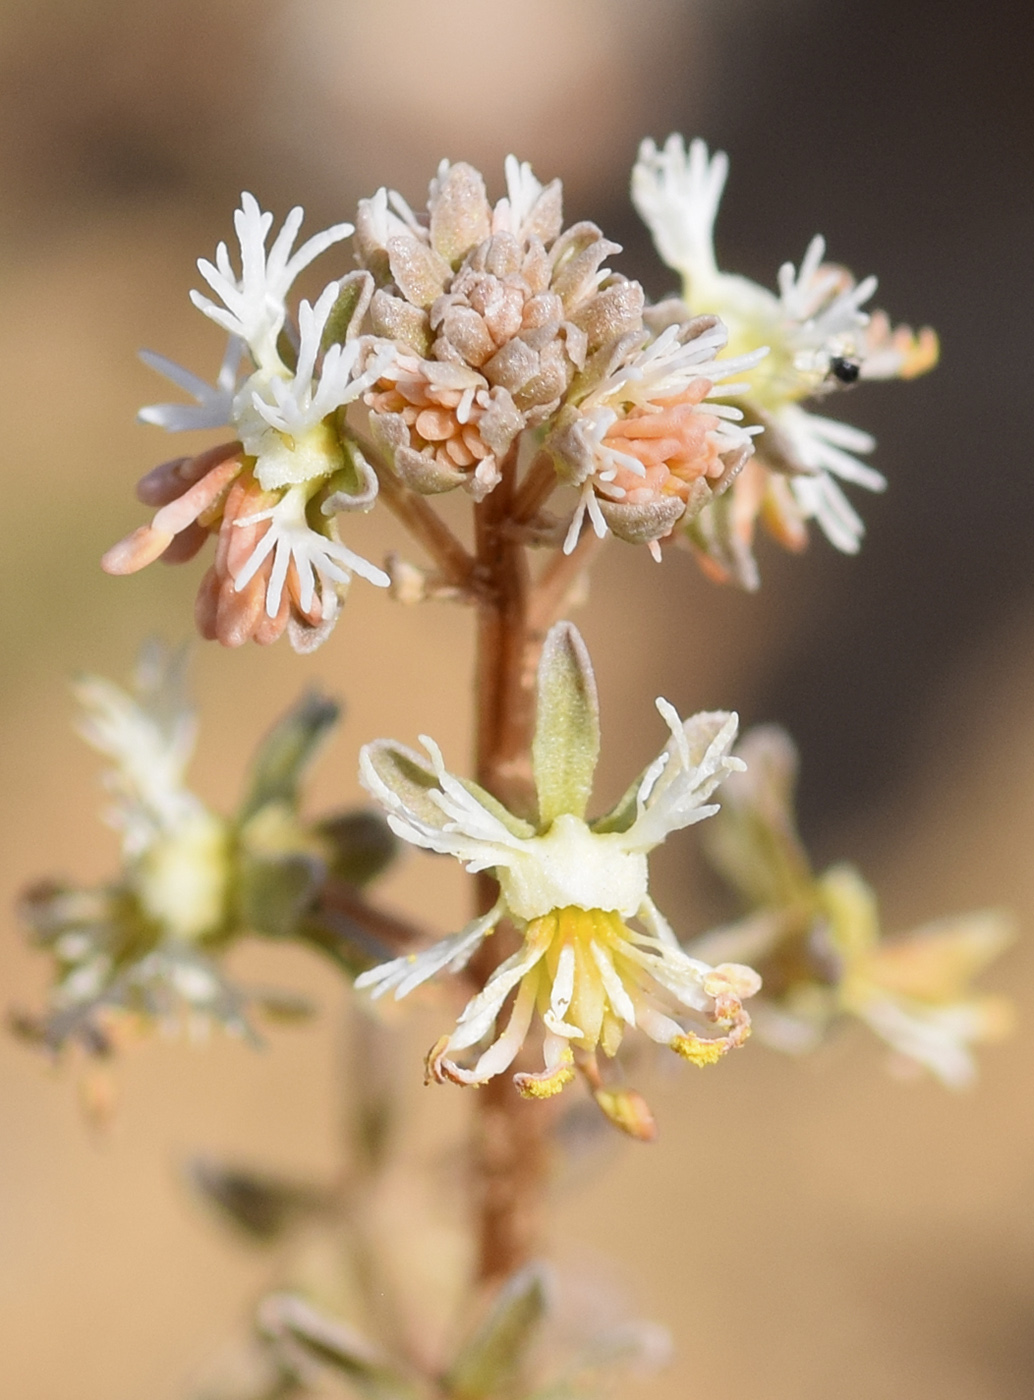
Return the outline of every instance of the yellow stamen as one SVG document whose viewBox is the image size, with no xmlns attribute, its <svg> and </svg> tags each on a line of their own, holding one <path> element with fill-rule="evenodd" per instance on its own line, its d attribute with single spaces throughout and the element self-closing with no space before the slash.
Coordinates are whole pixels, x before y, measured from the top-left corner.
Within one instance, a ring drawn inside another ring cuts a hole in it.
<svg viewBox="0 0 1034 1400">
<path fill-rule="evenodd" d="M 670 1048 L 683 1058 L 701 1067 L 717 1063 L 729 1047 L 725 1038 L 710 1040 L 701 1038 L 692 1033 L 688 1032 L 673 1039 L 670 1043 Z"/>
<path fill-rule="evenodd" d="M 565 1046 L 560 1064 L 554 1070 L 536 1074 L 524 1073 L 514 1075 L 514 1083 L 523 1097 L 533 1099 L 544 1099 L 552 1097 L 561 1092 L 564 1087 L 574 1079 L 574 1056 L 569 1046 Z"/>
</svg>

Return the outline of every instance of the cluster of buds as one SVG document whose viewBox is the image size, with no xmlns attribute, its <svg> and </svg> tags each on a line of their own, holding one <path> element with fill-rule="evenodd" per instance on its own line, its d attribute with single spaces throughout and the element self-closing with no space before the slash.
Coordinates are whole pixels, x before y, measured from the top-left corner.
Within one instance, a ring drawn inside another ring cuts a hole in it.
<svg viewBox="0 0 1034 1400">
<path fill-rule="evenodd" d="M 95 676 L 77 684 L 84 737 L 113 763 L 104 783 L 115 799 L 108 818 L 122 835 L 122 868 L 116 878 L 94 889 L 49 880 L 36 885 L 23 898 L 23 911 L 37 945 L 50 950 L 56 969 L 48 1012 L 42 1017 L 19 1016 L 20 1029 L 52 1050 L 74 1042 L 93 1054 L 106 1054 L 134 1030 L 157 1024 L 172 1028 L 184 1020 L 197 1031 L 215 1023 L 234 1034 L 252 1036 L 251 1010 L 288 1016 L 302 1009 L 288 993 L 244 990 L 230 982 L 221 968 L 221 953 L 244 934 L 299 938 L 334 954 L 353 972 L 384 951 L 384 945 L 338 919 L 333 928 L 319 907 L 321 894 L 334 881 L 356 888 L 378 873 L 393 855 L 394 843 L 382 820 L 373 812 L 346 813 L 317 822 L 304 821 L 298 809 L 303 772 L 337 720 L 337 705 L 316 695 L 305 696 L 271 731 L 257 754 L 243 800 L 232 817 L 217 816 L 184 782 L 194 742 L 196 722 L 184 690 L 184 654 L 150 646 L 140 658 L 133 694 Z"/>
<path fill-rule="evenodd" d="M 690 949 L 700 958 L 739 957 L 749 961 L 764 974 L 764 990 L 754 1003 L 753 1023 L 759 1038 L 779 1049 L 800 1053 L 814 1048 L 836 1023 L 848 1016 L 861 1020 L 890 1046 L 900 1069 L 925 1069 L 951 1088 L 966 1087 L 976 1075 L 972 1046 L 1004 1036 L 1012 1020 L 1010 1002 L 997 995 L 972 993 L 968 984 L 1013 941 L 1009 920 L 989 910 L 942 920 L 897 937 L 882 937 L 875 895 L 854 868 L 840 864 L 816 876 L 797 833 L 793 808 L 798 756 L 787 734 L 771 726 L 749 731 L 737 750 L 748 766 L 725 783 L 723 809 L 707 831 L 706 842 L 713 863 L 749 911 L 740 921 L 699 938 Z"/>
<path fill-rule="evenodd" d="M 341 542 L 337 517 L 373 508 L 387 473 L 394 490 L 432 496 L 461 486 L 479 502 L 510 472 L 538 473 L 526 524 L 534 539 L 574 548 L 583 525 L 652 547 L 722 494 L 750 456 L 760 424 L 742 425 L 740 409 L 712 398 L 736 394 L 728 379 L 757 367 L 765 347 L 719 360 L 727 335 L 719 319 L 647 308 L 641 287 L 603 266 L 618 249 L 590 222 L 563 229 L 560 183 L 540 184 L 527 164 L 506 161 L 507 196 L 491 205 L 481 175 L 468 165 L 443 163 L 431 185 L 426 215 L 417 217 L 399 194 L 383 190 L 359 204 L 355 224 L 337 224 L 292 251 L 303 215 L 296 208 L 267 248 L 273 217 L 246 193 L 234 218 L 241 259 L 238 273 L 225 244 L 198 266 L 214 298 L 195 291 L 193 302 L 230 337 L 215 385 L 149 351 L 144 360 L 194 397 L 195 404 L 152 404 L 140 416 L 170 431 L 229 426 L 233 439 L 196 456 L 164 463 L 142 479 L 137 493 L 157 514 L 107 553 L 103 567 L 115 574 L 135 572 L 159 557 L 173 563 L 192 558 L 214 534 L 217 556 L 201 583 L 196 612 L 201 634 L 230 645 L 273 642 L 286 631 L 299 651 L 319 645 L 332 628 L 353 573 L 386 587 L 389 575 Z M 292 317 L 286 298 L 295 279 L 316 257 L 353 234 L 356 264 Z M 556 487 L 574 487 L 576 498 L 559 517 L 540 509 Z"/>
<path fill-rule="evenodd" d="M 230 336 L 215 386 L 150 351 L 144 360 L 193 396 L 196 404 L 152 404 L 140 417 L 170 430 L 229 426 L 234 438 L 199 455 L 166 463 L 143 478 L 137 492 L 156 516 L 109 551 L 103 565 L 112 573 L 130 573 L 161 557 L 173 563 L 191 558 L 214 533 L 217 557 L 202 581 L 196 611 L 200 633 L 230 646 L 288 635 L 297 650 L 311 650 L 330 634 L 353 573 L 386 587 L 390 576 L 340 540 L 338 516 L 372 510 L 387 473 L 395 490 L 429 497 L 461 487 L 478 503 L 509 473 L 531 477 L 522 524 L 533 540 L 574 550 L 583 527 L 648 546 L 656 558 L 666 537 L 689 540 L 710 575 L 757 587 L 753 540 L 759 518 L 788 548 L 802 548 L 811 516 L 840 550 L 856 551 L 864 528 L 836 479 L 882 490 L 884 479 L 857 456 L 875 446 L 869 434 L 801 407 L 859 378 L 912 377 L 936 362 L 937 340 L 861 310 L 876 286 L 824 261 L 824 242 L 814 239 L 799 269 L 782 267 L 778 294 L 717 268 L 712 231 L 729 163 L 673 136 L 662 150 L 645 141 L 633 174 L 632 195 L 666 262 L 683 275 L 685 296 L 647 307 L 641 286 L 604 266 L 619 248 L 589 221 L 563 228 L 561 184 L 541 185 L 528 165 L 506 159 L 506 196 L 491 205 L 482 176 L 468 164 L 442 162 L 421 216 L 394 190 L 360 201 L 355 224 L 337 224 L 292 251 L 303 215 L 295 208 L 267 249 L 273 219 L 246 193 L 234 218 L 241 256 L 239 274 L 224 243 L 198 267 L 215 298 L 193 292 L 196 306 Z M 297 275 L 319 255 L 353 235 L 355 265 L 290 315 L 286 298 Z M 575 489 L 575 504 L 556 515 L 543 509 L 557 486 Z"/>
</svg>

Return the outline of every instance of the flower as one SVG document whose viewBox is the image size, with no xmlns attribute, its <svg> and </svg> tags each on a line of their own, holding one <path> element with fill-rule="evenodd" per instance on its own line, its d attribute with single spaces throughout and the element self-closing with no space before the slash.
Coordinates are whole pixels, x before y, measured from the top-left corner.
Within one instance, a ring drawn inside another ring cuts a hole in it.
<svg viewBox="0 0 1034 1400">
<path fill-rule="evenodd" d="M 690 950 L 702 958 L 743 957 L 760 966 L 766 982 L 752 1017 L 759 1037 L 778 1048 L 799 1053 L 815 1046 L 836 1020 L 847 1015 L 862 1020 L 893 1049 L 902 1064 L 925 1069 L 950 1088 L 966 1087 L 975 1077 L 974 1045 L 1001 1037 L 1009 1027 L 1012 1009 L 1002 997 L 970 993 L 969 982 L 1013 940 L 1009 923 L 1002 915 L 987 911 L 938 921 L 896 938 L 882 937 L 875 894 L 852 866 L 837 865 L 816 877 L 796 831 L 792 808 L 797 759 L 792 743 L 780 729 L 765 727 L 748 732 L 738 749 L 749 765 L 726 783 L 724 808 L 710 830 L 707 844 L 713 863 L 748 906 L 743 920 L 697 939 Z"/>
<path fill-rule="evenodd" d="M 732 405 L 709 402 L 715 394 L 734 395 L 743 385 L 715 385 L 754 367 L 766 353 L 764 346 L 735 359 L 717 360 L 727 340 L 726 328 L 713 316 L 667 325 L 658 336 L 621 358 L 560 421 L 545 443 L 561 474 L 580 489 L 580 499 L 565 537 L 564 552 L 573 552 L 586 514 L 600 539 L 610 529 L 625 540 L 647 542 L 655 558 L 660 559 L 659 541 L 681 519 L 693 516 L 729 485 L 754 450 L 752 439 L 761 426 L 741 427 L 742 412 Z"/>
<path fill-rule="evenodd" d="M 778 270 L 778 293 L 718 268 L 712 233 L 729 166 L 724 152 L 711 156 L 702 140 L 694 140 L 687 151 L 681 137 L 673 134 L 661 149 L 644 140 L 632 177 L 632 199 L 651 231 L 662 259 L 684 277 L 684 293 L 692 308 L 718 314 L 728 326 L 730 354 L 737 357 L 765 344 L 770 354 L 746 371 L 747 387 L 741 398 L 751 420 L 765 426 L 759 461 L 772 481 L 772 495 L 759 487 L 757 470 L 731 487 L 745 498 L 739 507 L 729 502 L 693 520 L 690 538 L 711 564 L 710 572 L 735 578 L 749 588 L 758 584 L 751 550 L 754 524 L 760 514 L 782 542 L 798 549 L 805 542 L 804 521 L 814 518 L 837 549 L 856 553 L 865 527 L 838 484 L 838 478 L 876 491 L 885 488 L 884 478 L 858 458 L 876 445 L 868 434 L 800 408 L 801 401 L 824 396 L 859 379 L 913 377 L 934 366 L 937 358 L 937 338 L 928 327 L 915 336 L 907 326 L 893 330 L 882 311 L 871 316 L 861 309 L 877 288 L 874 276 L 857 283 L 848 271 L 826 261 L 823 238 L 813 238 L 798 269 L 788 262 Z M 788 475 L 788 491 L 776 484 L 779 471 Z"/>
<path fill-rule="evenodd" d="M 584 644 L 571 623 L 559 623 L 547 635 L 538 674 L 538 712 L 532 751 L 538 810 L 534 824 L 515 816 L 477 785 L 449 774 L 433 740 L 421 739 L 429 758 L 386 740 L 366 745 L 360 754 L 360 780 L 385 809 L 393 832 L 410 843 L 459 858 L 470 872 L 490 870 L 500 886 L 492 909 L 422 953 L 400 958 L 364 973 L 355 985 L 403 997 L 441 970 L 459 971 L 504 918 L 522 934 L 522 948 L 498 967 L 461 1013 L 457 1027 L 434 1047 L 427 1062 L 431 1079 L 478 1085 L 507 1069 L 517 1056 L 537 1009 L 544 1025 L 544 1070 L 514 1076 L 525 1096 L 546 1098 L 572 1079 L 575 1050 L 592 1063 L 595 1050 L 614 1056 L 626 1027 L 638 1026 L 651 1038 L 699 1065 L 713 1063 L 748 1035 L 749 1019 L 741 1003 L 758 990 L 759 978 L 750 968 L 730 963 L 714 967 L 686 955 L 648 893 L 647 854 L 670 833 L 712 815 L 718 807 L 707 800 L 724 777 L 741 765 L 729 755 L 737 718 L 726 713 L 701 713 L 683 723 L 663 698 L 656 703 L 672 734 L 665 748 L 609 814 L 590 823 L 584 816 L 600 746 L 595 681 Z M 506 1028 L 499 1034 L 496 1022 L 511 991 L 517 993 Z M 469 1069 L 453 1058 L 490 1039 Z M 703 1037 L 682 1022 L 719 1031 Z"/>
<path fill-rule="evenodd" d="M 198 260 L 198 269 L 223 306 L 195 290 L 190 293 L 193 305 L 231 334 L 246 343 L 257 367 L 272 372 L 283 365 L 277 343 L 287 317 L 286 296 L 298 274 L 326 249 L 354 233 L 351 224 L 341 223 L 310 238 L 292 255 L 291 251 L 304 217 L 301 207 L 292 208 L 268 252 L 265 246 L 274 215 L 262 211 L 253 195 L 245 192 L 233 219 L 241 254 L 241 276 L 234 272 L 225 241 L 217 245 L 215 265 L 204 259 Z"/>
<path fill-rule="evenodd" d="M 131 1030 L 154 1022 L 172 1028 L 182 1020 L 199 1033 L 214 1023 L 235 1034 L 252 1036 L 251 1009 L 290 1012 L 297 999 L 239 988 L 223 972 L 219 956 L 229 943 L 246 933 L 300 937 L 350 965 L 369 962 L 368 946 L 345 955 L 346 938 L 339 925 L 335 937 L 320 925 L 315 899 L 329 875 L 357 885 L 376 873 L 392 855 L 394 843 L 372 813 L 346 814 L 315 825 L 303 822 L 298 813 L 301 773 L 336 720 L 338 707 L 316 695 L 307 696 L 278 723 L 259 752 L 243 802 L 232 817 L 217 816 L 186 784 L 186 770 L 194 745 L 197 724 L 185 690 L 185 654 L 152 644 L 142 652 L 132 692 L 99 677 L 86 677 L 75 687 L 82 714 L 80 732 L 111 763 L 103 782 L 113 801 L 106 818 L 121 834 L 122 866 L 114 878 L 92 889 L 49 879 L 38 883 L 25 895 L 21 906 L 36 943 L 52 952 L 56 979 L 43 1019 L 22 1018 L 23 1030 L 55 1050 L 72 1041 L 103 1054 Z"/>
<path fill-rule="evenodd" d="M 102 564 L 109 573 L 131 573 L 160 557 L 175 563 L 196 555 L 210 532 L 220 536 L 215 563 L 201 584 L 197 612 L 201 634 L 235 647 L 250 638 L 268 644 L 288 630 L 296 649 L 310 650 L 330 634 L 353 572 L 384 588 L 389 576 L 341 543 L 333 516 L 342 510 L 370 510 L 377 495 L 377 478 L 354 446 L 341 438 L 336 414 L 361 396 L 386 368 L 392 351 L 347 333 L 362 290 L 353 277 L 329 283 L 315 303 L 299 303 L 297 337 L 288 334 L 286 296 L 296 276 L 319 254 L 354 231 L 343 223 L 314 236 L 291 255 L 303 211 L 292 210 L 268 252 L 265 246 L 273 218 L 246 192 L 234 217 L 241 255 L 241 276 L 235 274 L 225 243 L 218 246 L 215 264 L 201 259 L 198 269 L 222 304 L 193 291 L 193 303 L 230 335 L 228 346 L 214 387 L 154 352 L 143 352 L 144 361 L 195 397 L 196 405 L 157 404 L 141 409 L 141 419 L 172 431 L 227 426 L 235 431 L 235 440 L 196 457 L 165 464 L 142 479 L 137 493 L 145 503 L 160 506 L 150 525 L 139 528 L 105 554 Z M 254 369 L 239 386 L 240 361 L 246 352 Z"/>
</svg>

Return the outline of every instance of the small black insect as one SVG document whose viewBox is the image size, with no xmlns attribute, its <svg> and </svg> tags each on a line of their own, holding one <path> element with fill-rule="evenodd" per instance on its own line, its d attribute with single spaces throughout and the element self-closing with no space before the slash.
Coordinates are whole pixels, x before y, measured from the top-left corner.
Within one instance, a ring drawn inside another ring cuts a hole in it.
<svg viewBox="0 0 1034 1400">
<path fill-rule="evenodd" d="M 831 358 L 830 365 L 830 371 L 837 380 L 846 385 L 855 383 L 859 379 L 860 369 L 860 363 L 855 360 L 840 356 Z"/>
</svg>

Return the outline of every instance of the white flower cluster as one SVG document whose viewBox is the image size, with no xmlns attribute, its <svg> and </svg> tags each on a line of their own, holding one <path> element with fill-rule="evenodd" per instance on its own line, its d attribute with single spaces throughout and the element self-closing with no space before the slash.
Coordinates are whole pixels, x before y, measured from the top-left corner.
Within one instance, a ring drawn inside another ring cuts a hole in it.
<svg viewBox="0 0 1034 1400">
<path fill-rule="evenodd" d="M 277 506 L 236 518 L 239 528 L 270 522 L 249 557 L 235 575 L 234 586 L 243 591 L 270 553 L 275 559 L 264 601 L 269 618 L 277 615 L 289 566 L 293 563 L 299 572 L 301 607 L 311 608 L 317 580 L 346 584 L 355 571 L 379 586 L 388 586 L 388 575 L 305 522 L 305 508 L 313 493 L 346 464 L 343 450 L 329 420 L 336 411 L 359 398 L 382 374 L 392 354 L 358 339 L 325 347 L 323 339 L 340 292 L 339 281 L 330 281 L 314 304 L 302 299 L 299 305 L 297 347 L 287 339 L 287 296 L 296 278 L 320 253 L 354 233 L 352 224 L 340 223 L 310 238 L 291 254 L 302 220 L 302 209 L 292 209 L 269 249 L 265 248 L 274 218 L 247 192 L 233 218 L 240 249 L 240 275 L 234 270 L 226 244 L 219 243 L 214 263 L 202 258 L 197 267 L 218 301 L 193 290 L 192 303 L 230 335 L 227 349 L 214 387 L 166 358 L 145 350 L 143 361 L 195 397 L 196 405 L 156 404 L 140 410 L 141 420 L 175 431 L 223 426 L 232 427 L 246 454 L 255 459 L 254 477 L 263 491 L 287 492 Z M 376 479 L 364 480 L 363 509 L 376 493 Z M 253 372 L 239 385 L 240 366 L 246 352 Z"/>
</svg>

